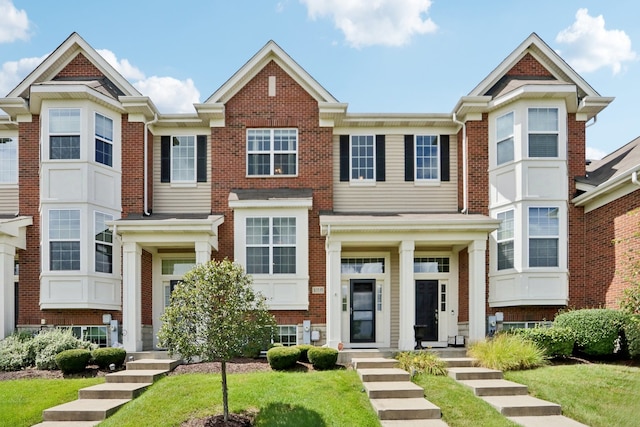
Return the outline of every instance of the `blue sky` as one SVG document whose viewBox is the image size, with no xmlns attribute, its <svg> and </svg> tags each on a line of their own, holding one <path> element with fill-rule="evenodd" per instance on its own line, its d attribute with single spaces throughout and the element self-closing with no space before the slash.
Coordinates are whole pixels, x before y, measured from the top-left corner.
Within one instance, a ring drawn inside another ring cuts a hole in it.
<svg viewBox="0 0 640 427">
<path fill-rule="evenodd" d="M 597 158 L 640 136 L 638 100 L 640 96 L 640 27 L 640 4 L 635 0 L 596 1 L 552 0 L 522 1 L 430 0 L 217 0 L 166 1 L 114 0 L 103 2 L 80 0 L 50 1 L 0 0 L 0 96 L 4 96 L 42 60 L 73 32 L 77 32 L 164 112 L 190 112 L 194 102 L 203 102 L 268 41 L 273 39 L 338 100 L 349 104 L 348 112 L 447 113 L 530 34 L 536 32 L 589 82 L 599 94 L 616 98 L 587 131 L 588 157 Z"/>
</svg>

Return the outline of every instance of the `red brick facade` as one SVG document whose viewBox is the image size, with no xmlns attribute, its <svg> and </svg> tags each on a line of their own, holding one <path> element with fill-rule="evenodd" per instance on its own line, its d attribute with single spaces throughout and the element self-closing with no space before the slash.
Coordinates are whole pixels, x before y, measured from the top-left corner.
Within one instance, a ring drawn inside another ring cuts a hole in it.
<svg viewBox="0 0 640 427">
<path fill-rule="evenodd" d="M 552 74 L 529 53 L 526 53 L 506 74 L 507 76 L 534 77 L 552 77 Z"/>
</svg>

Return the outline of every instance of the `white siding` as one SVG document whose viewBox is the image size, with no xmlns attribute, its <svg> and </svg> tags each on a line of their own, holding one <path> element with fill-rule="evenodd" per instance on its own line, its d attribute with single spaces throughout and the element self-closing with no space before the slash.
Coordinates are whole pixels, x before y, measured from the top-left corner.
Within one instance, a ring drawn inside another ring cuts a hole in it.
<svg viewBox="0 0 640 427">
<path fill-rule="evenodd" d="M 457 196 L 457 140 L 456 135 L 450 135 L 450 181 L 431 185 L 404 181 L 404 135 L 387 135 L 385 140 L 386 176 L 384 182 L 376 182 L 375 185 L 365 186 L 340 181 L 339 176 L 340 169 L 339 136 L 335 135 L 333 139 L 334 155 L 333 173 L 334 181 L 334 211 L 339 212 L 376 212 L 387 213 L 410 212 L 453 212 L 457 210 L 458 201 Z"/>
</svg>

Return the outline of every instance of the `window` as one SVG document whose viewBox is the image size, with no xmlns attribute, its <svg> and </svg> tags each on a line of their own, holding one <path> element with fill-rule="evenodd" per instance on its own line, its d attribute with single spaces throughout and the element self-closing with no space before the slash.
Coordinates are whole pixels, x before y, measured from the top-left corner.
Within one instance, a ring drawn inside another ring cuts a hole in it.
<svg viewBox="0 0 640 427">
<path fill-rule="evenodd" d="M 18 168 L 17 145 L 17 139 L 15 138 L 0 137 L 0 184 L 14 184 L 18 182 Z"/>
<path fill-rule="evenodd" d="M 49 210 L 49 236 L 50 258 L 50 270 L 54 271 L 71 270 L 80 270 L 80 210 Z"/>
<path fill-rule="evenodd" d="M 559 245 L 559 219 L 558 208 L 552 207 L 529 207 L 529 267 L 555 267 L 559 266 L 559 257 L 558 253 Z"/>
<path fill-rule="evenodd" d="M 95 162 L 109 166 L 113 166 L 113 121 L 109 118 L 97 113 L 95 115 Z"/>
<path fill-rule="evenodd" d="M 419 258 L 414 258 L 414 273 L 446 273 L 450 272 L 450 262 L 449 257 L 421 257 Z"/>
<path fill-rule="evenodd" d="M 373 135 L 353 135 L 351 138 L 350 154 L 351 164 L 351 172 L 350 177 L 351 181 L 375 181 L 375 160 L 374 137 Z"/>
<path fill-rule="evenodd" d="M 72 326 L 71 328 L 73 335 L 79 339 L 90 342 L 96 344 L 100 347 L 107 347 L 108 345 L 107 326 Z"/>
<path fill-rule="evenodd" d="M 172 136 L 171 155 L 171 182 L 195 182 L 195 161 L 196 157 L 195 136 Z"/>
<path fill-rule="evenodd" d="M 194 258 L 187 258 L 183 259 L 181 258 L 179 259 L 163 259 L 161 264 L 162 274 L 165 275 L 177 275 L 181 276 L 185 274 L 196 266 L 196 262 Z"/>
<path fill-rule="evenodd" d="M 274 341 L 283 345 L 284 346 L 293 346 L 297 345 L 297 325 L 277 325 L 277 335 L 274 340 Z"/>
<path fill-rule="evenodd" d="M 497 231 L 497 269 L 500 270 L 510 269 L 514 267 L 514 213 L 513 209 L 497 214 L 497 219 L 502 220 Z"/>
<path fill-rule="evenodd" d="M 341 258 L 341 274 L 377 274 L 384 273 L 385 258 Z"/>
<path fill-rule="evenodd" d="M 417 135 L 415 138 L 415 165 L 416 181 L 427 180 L 439 180 L 439 150 L 438 137 L 431 135 Z"/>
<path fill-rule="evenodd" d="M 95 215 L 94 233 L 95 237 L 95 272 L 112 273 L 113 263 L 113 240 L 112 231 L 109 230 L 106 222 L 113 220 L 113 216 L 104 213 L 96 212 Z"/>
<path fill-rule="evenodd" d="M 292 176 L 297 174 L 297 147 L 298 133 L 297 129 L 247 129 L 247 175 L 252 176 L 277 176 L 281 175 Z"/>
<path fill-rule="evenodd" d="M 261 217 L 259 218 L 246 218 L 246 268 L 248 274 L 296 274 L 296 218 L 282 217 Z"/>
<path fill-rule="evenodd" d="M 497 164 L 500 165 L 514 160 L 514 113 L 510 112 L 496 119 L 497 158 Z"/>
<path fill-rule="evenodd" d="M 66 159 L 80 159 L 80 109 L 49 109 L 49 147 L 51 160 Z"/>
<path fill-rule="evenodd" d="M 528 127 L 529 133 L 528 138 L 528 145 L 529 157 L 558 157 L 558 108 L 530 108 L 528 111 Z"/>
</svg>

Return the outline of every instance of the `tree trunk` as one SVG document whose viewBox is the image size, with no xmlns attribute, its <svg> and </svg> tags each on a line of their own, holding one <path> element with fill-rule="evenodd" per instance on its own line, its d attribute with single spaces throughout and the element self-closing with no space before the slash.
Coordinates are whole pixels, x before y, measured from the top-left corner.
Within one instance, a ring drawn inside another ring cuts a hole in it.
<svg viewBox="0 0 640 427">
<path fill-rule="evenodd" d="M 224 421 L 227 422 L 229 417 L 228 400 L 228 389 L 227 385 L 226 366 L 226 362 L 224 359 L 221 363 L 221 374 L 222 384 L 223 406 L 223 411 Z"/>
</svg>

